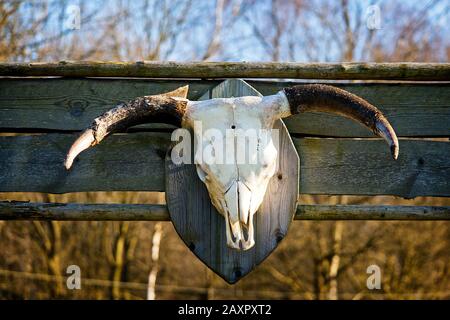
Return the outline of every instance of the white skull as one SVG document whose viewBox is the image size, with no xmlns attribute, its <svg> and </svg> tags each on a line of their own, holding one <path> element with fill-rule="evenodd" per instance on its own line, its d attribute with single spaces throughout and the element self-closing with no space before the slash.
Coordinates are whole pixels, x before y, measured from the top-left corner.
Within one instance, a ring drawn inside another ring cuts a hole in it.
<svg viewBox="0 0 450 320">
<path fill-rule="evenodd" d="M 275 96 L 261 97 L 253 96 L 223 99 L 215 99 L 189 103 L 183 126 L 194 128 L 196 147 L 195 161 L 199 178 L 205 183 L 214 207 L 225 217 L 227 242 L 228 246 L 235 249 L 248 250 L 254 245 L 254 233 L 253 218 L 264 198 L 269 181 L 276 171 L 277 167 L 277 150 L 278 136 L 277 132 L 272 132 L 273 122 L 279 118 L 279 108 L 285 108 L 287 113 L 289 107 L 285 96 L 281 94 Z"/>
<path fill-rule="evenodd" d="M 198 175 L 207 187 L 212 203 L 225 218 L 227 242 L 228 246 L 235 249 L 248 250 L 255 244 L 253 218 L 263 200 L 269 181 L 276 171 L 278 134 L 270 132 L 276 120 L 298 113 L 309 112 L 328 112 L 348 117 L 362 124 L 387 141 L 390 147 L 393 158 L 397 158 L 399 149 L 397 137 L 391 125 L 379 110 L 363 99 L 341 89 L 325 85 L 314 84 L 310 85 L 300 85 L 284 89 L 273 95 L 262 97 L 253 96 L 224 99 L 213 99 L 201 101 L 191 101 L 187 100 L 188 86 L 164 94 L 140 97 L 125 104 L 117 106 L 95 119 L 73 144 L 68 152 L 65 163 L 66 168 L 70 169 L 76 156 L 86 149 L 99 143 L 110 134 L 138 124 L 156 121 L 163 121 L 194 130 L 197 151 L 195 158 Z M 204 158 L 205 150 L 209 157 Z"/>
</svg>

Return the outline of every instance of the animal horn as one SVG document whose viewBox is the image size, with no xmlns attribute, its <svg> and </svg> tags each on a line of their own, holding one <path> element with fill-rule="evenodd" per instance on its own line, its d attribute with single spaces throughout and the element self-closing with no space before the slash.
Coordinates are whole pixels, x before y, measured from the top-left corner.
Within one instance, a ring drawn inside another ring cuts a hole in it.
<svg viewBox="0 0 450 320">
<path fill-rule="evenodd" d="M 126 130 L 128 128 L 139 124 L 155 122 L 172 124 L 180 127 L 185 112 L 188 101 L 186 98 L 188 91 L 188 86 L 184 86 L 173 91 L 158 95 L 140 97 L 121 105 L 117 106 L 98 117 L 93 121 L 89 128 L 86 129 L 72 145 L 66 157 L 65 164 L 66 169 L 70 169 L 75 158 L 83 151 L 99 143 L 106 137 L 115 132 Z"/>
<path fill-rule="evenodd" d="M 324 112 L 336 114 L 347 117 L 356 121 L 370 129 L 377 135 L 385 139 L 390 148 L 393 159 L 398 159 L 399 147 L 398 139 L 395 132 L 388 120 L 379 109 L 360 97 L 346 91 L 333 86 L 318 84 L 311 84 L 309 85 L 301 85 L 285 88 L 282 91 L 285 95 L 288 101 L 290 111 L 283 114 L 289 116 L 295 114 L 306 112 Z"/>
</svg>

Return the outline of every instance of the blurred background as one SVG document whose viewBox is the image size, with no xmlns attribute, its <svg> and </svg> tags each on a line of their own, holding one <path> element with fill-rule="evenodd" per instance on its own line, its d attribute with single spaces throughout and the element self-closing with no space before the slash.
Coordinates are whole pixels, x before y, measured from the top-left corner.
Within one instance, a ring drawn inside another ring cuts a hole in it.
<svg viewBox="0 0 450 320">
<path fill-rule="evenodd" d="M 450 226 L 448 222 L 294 221 L 286 238 L 275 252 L 253 272 L 232 287 L 204 266 L 181 241 L 169 222 L 116 222 L 0 221 L 0 298 L 5 299 L 221 299 L 450 299 Z M 37 1 L 0 0 L 0 62 L 86 60 L 267 61 L 326 62 L 357 61 L 388 62 L 450 62 L 450 5 L 447 0 L 423 1 L 385 1 L 227 0 L 197 1 L 181 0 Z M 58 195 L 30 193 L 0 193 L 0 200 L 26 200 L 38 202 L 122 203 L 164 203 L 164 194 L 148 192 L 92 192 Z M 443 198 L 418 198 L 409 200 L 393 197 L 318 196 L 302 195 L 299 202 L 309 204 L 363 204 L 450 205 L 450 200 Z M 82 274 L 82 290 L 68 290 L 66 286 L 66 267 L 73 264 L 80 266 Z M 382 271 L 381 290 L 367 290 L 367 266 L 377 264 Z"/>
</svg>

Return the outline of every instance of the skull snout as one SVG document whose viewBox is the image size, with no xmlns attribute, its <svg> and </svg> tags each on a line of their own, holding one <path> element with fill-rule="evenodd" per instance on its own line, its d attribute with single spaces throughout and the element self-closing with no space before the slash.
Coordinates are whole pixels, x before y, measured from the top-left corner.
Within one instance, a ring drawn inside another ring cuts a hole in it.
<svg viewBox="0 0 450 320">
<path fill-rule="evenodd" d="M 226 192 L 224 196 L 224 205 L 223 203 L 226 226 L 227 245 L 232 248 L 240 250 L 247 250 L 253 247 L 255 243 L 254 238 L 253 216 L 256 210 L 252 212 L 251 200 L 252 196 L 251 190 L 242 182 L 238 180 L 233 182 L 229 189 Z"/>
</svg>

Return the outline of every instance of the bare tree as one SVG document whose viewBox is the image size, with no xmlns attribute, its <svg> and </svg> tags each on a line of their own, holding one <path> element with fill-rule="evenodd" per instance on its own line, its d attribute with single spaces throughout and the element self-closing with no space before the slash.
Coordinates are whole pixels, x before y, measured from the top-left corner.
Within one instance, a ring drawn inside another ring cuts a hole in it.
<svg viewBox="0 0 450 320">
<path fill-rule="evenodd" d="M 155 223 L 154 230 L 152 240 L 152 250 L 151 254 L 152 264 L 151 270 L 148 279 L 148 283 L 147 300 L 156 300 L 156 285 L 157 275 L 159 268 L 159 264 L 160 246 L 161 240 L 163 233 L 163 227 L 161 222 Z"/>
</svg>

